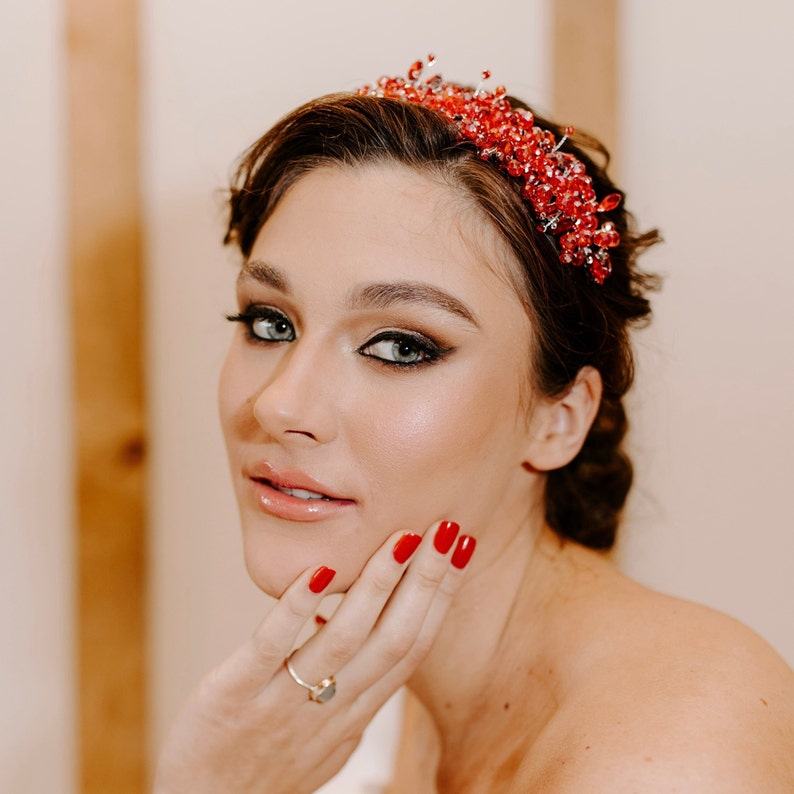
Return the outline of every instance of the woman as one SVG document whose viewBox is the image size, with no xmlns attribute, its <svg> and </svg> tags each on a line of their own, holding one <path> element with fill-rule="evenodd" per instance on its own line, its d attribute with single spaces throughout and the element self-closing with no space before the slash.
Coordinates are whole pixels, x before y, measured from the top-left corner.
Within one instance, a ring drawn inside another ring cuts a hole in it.
<svg viewBox="0 0 794 794">
<path fill-rule="evenodd" d="M 357 94 L 326 97 L 293 111 L 247 151 L 233 187 L 228 241 L 238 244 L 244 259 L 238 282 L 238 326 L 220 381 L 220 410 L 242 522 L 247 569 L 256 584 L 279 600 L 247 643 L 202 683 L 176 723 L 159 763 L 156 792 L 312 792 L 342 767 L 377 709 L 404 683 L 418 697 L 428 718 L 412 730 L 396 773 L 395 790 L 455 792 L 791 791 L 794 787 L 794 675 L 771 649 L 744 627 L 712 611 L 649 591 L 621 575 L 601 553 L 611 547 L 632 474 L 621 444 L 627 425 L 621 401 L 633 378 L 628 326 L 648 318 L 650 278 L 636 269 L 636 255 L 657 237 L 636 234 L 605 171 L 563 130 L 533 115 L 501 89 L 472 91 L 430 76 L 416 63 L 406 79 L 387 78 Z M 297 634 L 328 593 L 346 593 L 334 616 L 295 651 Z"/>
</svg>

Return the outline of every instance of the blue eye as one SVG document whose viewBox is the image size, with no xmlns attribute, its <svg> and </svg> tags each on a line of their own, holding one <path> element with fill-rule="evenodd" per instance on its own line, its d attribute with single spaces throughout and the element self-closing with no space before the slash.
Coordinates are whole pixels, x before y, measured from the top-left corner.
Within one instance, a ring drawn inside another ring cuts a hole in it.
<svg viewBox="0 0 794 794">
<path fill-rule="evenodd" d="M 434 363 L 451 350 L 440 348 L 438 344 L 421 335 L 392 331 L 385 331 L 378 334 L 359 349 L 359 354 L 372 358 L 394 367 L 402 367 L 407 368 Z"/>
<path fill-rule="evenodd" d="M 236 315 L 226 316 L 229 321 L 243 323 L 246 327 L 250 338 L 255 341 L 272 342 L 289 342 L 294 341 L 296 337 L 294 327 L 289 319 L 283 312 L 267 306 L 249 305 L 244 311 Z"/>
<path fill-rule="evenodd" d="M 258 338 L 269 341 L 293 341 L 295 337 L 294 330 L 291 323 L 285 316 L 273 315 L 275 316 L 257 318 L 252 321 L 250 325 L 251 333 Z"/>
<path fill-rule="evenodd" d="M 383 341 L 368 345 L 366 349 L 368 355 L 385 361 L 389 361 L 400 364 L 415 364 L 425 360 L 426 353 L 421 349 L 412 341 L 394 340 L 381 340 Z"/>
</svg>

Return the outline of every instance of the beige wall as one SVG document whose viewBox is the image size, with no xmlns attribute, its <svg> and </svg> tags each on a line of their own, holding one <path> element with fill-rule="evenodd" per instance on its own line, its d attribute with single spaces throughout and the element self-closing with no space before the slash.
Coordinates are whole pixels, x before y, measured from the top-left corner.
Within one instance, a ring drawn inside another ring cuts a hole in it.
<svg viewBox="0 0 794 794">
<path fill-rule="evenodd" d="M 790 167 L 784 146 L 794 132 L 791 77 L 794 57 L 786 37 L 794 28 L 794 8 L 787 1 L 654 3 L 623 0 L 621 167 L 634 209 L 645 222 L 661 225 L 667 241 L 647 262 L 668 276 L 653 328 L 641 336 L 640 382 L 634 400 L 638 484 L 621 553 L 625 568 L 654 586 L 714 605 L 753 625 L 794 664 L 794 587 L 790 573 L 794 538 L 788 495 L 794 437 L 794 380 L 792 368 L 794 269 L 787 239 Z M 222 225 L 217 188 L 224 186 L 231 159 L 273 120 L 303 99 L 405 69 L 409 60 L 434 50 L 448 75 L 470 80 L 486 65 L 516 93 L 549 105 L 549 9 L 545 2 L 418 3 L 370 7 L 354 2 L 277 5 L 247 0 L 213 3 L 143 3 L 144 186 L 147 242 L 152 437 L 151 608 L 152 745 L 156 746 L 179 703 L 196 680 L 247 634 L 266 608 L 265 599 L 246 580 L 215 410 L 215 383 L 227 335 L 221 315 L 230 308 L 234 258 L 218 246 Z M 62 45 L 59 4 L 52 0 L 5 3 L 0 13 L 5 45 L 0 49 L 2 213 L 0 344 L 6 371 L 0 396 L 0 528 L 2 532 L 0 629 L 4 638 L 0 661 L 0 790 L 23 794 L 73 791 L 71 472 L 69 467 L 68 340 L 65 293 Z M 387 763 L 393 719 L 380 723 L 355 768 L 327 790 L 355 792 Z"/>
<path fill-rule="evenodd" d="M 55 0 L 31 0 L 25 3 L 3 4 L 0 16 L 3 44 L 0 48 L 0 163 L 3 190 L 0 196 L 0 281 L 3 297 L 0 318 L 0 491 L 0 648 L 0 790 L 16 794 L 71 793 L 74 787 L 74 700 L 72 692 L 72 525 L 70 457 L 66 255 L 65 248 L 64 115 L 60 9 Z"/>
<path fill-rule="evenodd" d="M 794 131 L 794 54 L 790 40 L 794 27 L 794 5 L 782 0 L 645 3 L 641 0 L 626 0 L 623 15 L 623 169 L 631 201 L 640 217 L 661 227 L 667 243 L 648 257 L 649 265 L 667 275 L 664 291 L 658 298 L 655 327 L 642 337 L 635 444 L 641 468 L 633 521 L 624 546 L 626 568 L 650 584 L 720 608 L 754 627 L 794 664 L 794 523 L 791 506 L 794 447 L 794 254 L 787 240 L 791 226 L 790 182 L 794 176 L 789 149 Z"/>
</svg>

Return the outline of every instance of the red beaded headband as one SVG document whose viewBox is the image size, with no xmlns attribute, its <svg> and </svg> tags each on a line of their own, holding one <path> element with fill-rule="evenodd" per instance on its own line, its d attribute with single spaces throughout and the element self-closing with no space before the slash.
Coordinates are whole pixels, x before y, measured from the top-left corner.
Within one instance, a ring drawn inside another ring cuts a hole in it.
<svg viewBox="0 0 794 794">
<path fill-rule="evenodd" d="M 456 124 L 462 136 L 474 142 L 482 159 L 494 162 L 511 176 L 521 180 L 522 196 L 529 202 L 538 221 L 538 230 L 557 236 L 561 262 L 576 266 L 585 265 L 595 283 L 602 284 L 612 270 L 608 249 L 618 246 L 621 238 L 613 223 L 608 221 L 600 225 L 596 214 L 616 209 L 622 199 L 619 193 L 611 193 L 598 202 L 584 164 L 572 154 L 559 151 L 567 138 L 574 133 L 573 127 L 566 127 L 564 137 L 557 143 L 553 132 L 537 127 L 531 111 L 510 106 L 504 86 L 499 86 L 491 93 L 478 86 L 476 90 L 444 81 L 439 74 L 422 80 L 423 62 L 417 61 L 409 68 L 407 80 L 399 77 L 381 77 L 375 86 L 364 86 L 357 91 L 361 95 L 396 98 L 421 105 L 441 113 Z M 487 70 L 482 73 L 483 82 L 491 76 Z M 428 56 L 428 67 L 434 63 L 434 56 Z"/>
</svg>

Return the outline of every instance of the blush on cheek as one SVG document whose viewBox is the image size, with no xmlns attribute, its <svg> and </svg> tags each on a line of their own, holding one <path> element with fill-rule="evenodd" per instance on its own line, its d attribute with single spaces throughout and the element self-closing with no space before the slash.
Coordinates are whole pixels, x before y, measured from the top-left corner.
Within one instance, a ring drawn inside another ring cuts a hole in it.
<svg viewBox="0 0 794 794">
<path fill-rule="evenodd" d="M 481 526 L 502 501 L 505 483 L 512 469 L 520 469 L 519 434 L 511 421 L 504 420 L 516 412 L 517 400 L 506 388 L 500 392 L 489 386 L 493 381 L 486 376 L 473 387 L 450 393 L 433 388 L 423 391 L 422 401 L 382 404 L 366 429 L 368 439 L 366 468 L 371 499 L 378 507 L 379 518 L 393 523 L 395 528 L 422 532 L 436 520 L 449 519 Z"/>
<path fill-rule="evenodd" d="M 372 423 L 368 433 L 370 440 L 369 453 L 371 460 L 368 466 L 370 485 L 380 497 L 397 492 L 405 499 L 414 500 L 434 491 L 434 481 L 445 479 L 445 472 L 455 466 L 455 459 L 460 452 L 461 427 L 459 421 L 443 415 L 447 412 L 432 404 L 426 404 L 406 410 L 404 405 L 400 410 L 378 412 L 378 421 Z"/>
<path fill-rule="evenodd" d="M 393 470 L 404 468 L 407 473 L 434 467 L 439 473 L 477 455 L 493 442 L 495 426 L 505 417 L 498 399 L 494 399 L 490 389 L 483 388 L 478 394 L 469 387 L 468 391 L 430 392 L 430 400 L 426 394 L 419 404 L 394 404 L 383 406 L 368 431 L 377 458 L 390 463 Z M 512 402 L 506 409 L 514 408 Z"/>
<path fill-rule="evenodd" d="M 444 425 L 443 417 L 439 417 L 437 407 L 428 401 L 424 401 L 420 404 L 383 405 L 373 418 L 368 432 L 373 444 L 373 452 L 385 460 L 393 459 L 402 460 L 407 452 L 423 450 L 431 445 Z"/>
</svg>

